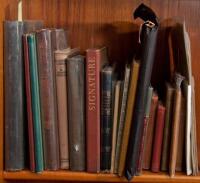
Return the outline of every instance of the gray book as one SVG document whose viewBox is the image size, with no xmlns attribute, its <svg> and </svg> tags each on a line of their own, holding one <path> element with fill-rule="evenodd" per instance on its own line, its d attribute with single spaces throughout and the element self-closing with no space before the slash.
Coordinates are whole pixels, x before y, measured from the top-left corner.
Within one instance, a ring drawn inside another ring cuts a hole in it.
<svg viewBox="0 0 200 183">
<path fill-rule="evenodd" d="M 78 55 L 67 59 L 67 79 L 68 109 L 68 113 L 69 135 L 69 164 L 70 170 L 75 171 L 84 171 L 85 169 L 85 71 L 84 67 L 85 67 L 84 57 L 80 55 Z"/>
</svg>

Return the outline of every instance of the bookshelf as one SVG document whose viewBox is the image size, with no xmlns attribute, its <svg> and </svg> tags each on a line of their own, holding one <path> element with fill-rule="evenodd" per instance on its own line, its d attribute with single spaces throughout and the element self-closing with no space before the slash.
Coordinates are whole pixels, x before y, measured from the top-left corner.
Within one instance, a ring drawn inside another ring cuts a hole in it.
<svg viewBox="0 0 200 183">
<path fill-rule="evenodd" d="M 191 43 L 192 56 L 193 62 L 192 61 L 193 73 L 195 78 L 197 127 L 197 139 L 200 138 L 200 106 L 199 108 L 200 99 L 199 95 L 200 91 L 200 83 L 198 79 L 200 78 L 200 68 L 199 64 L 200 52 L 200 46 L 199 42 L 200 38 L 200 24 L 199 20 L 200 14 L 199 10 L 200 6 L 200 1 L 194 0 L 176 0 L 172 1 L 162 0 L 146 0 L 142 1 L 136 0 L 55 0 L 47 0 L 43 1 L 39 0 L 23 0 L 23 19 L 40 19 L 44 20 L 46 26 L 51 27 L 61 27 L 69 29 L 69 40 L 72 47 L 80 47 L 82 52 L 89 47 L 99 44 L 106 44 L 109 48 L 109 55 L 112 60 L 120 62 L 129 58 L 132 56 L 135 47 L 134 43 L 138 40 L 138 32 L 140 21 L 132 21 L 132 13 L 136 6 L 142 2 L 153 8 L 157 14 L 162 19 L 176 16 L 185 18 L 187 28 L 189 32 Z M 3 26 L 2 21 L 6 19 L 13 20 L 17 18 L 17 0 L 2 0 L 0 4 L 0 18 L 1 22 L 0 31 L 0 113 L 0 182 L 7 182 L 15 180 L 44 181 L 52 180 L 59 181 L 63 180 L 70 181 L 111 182 L 122 182 L 127 181 L 123 178 L 120 178 L 115 175 L 109 174 L 94 174 L 63 171 L 46 171 L 40 174 L 31 173 L 30 171 L 14 172 L 7 172 L 3 171 L 3 153 L 4 151 L 3 140 L 4 135 L 3 100 Z M 186 176 L 181 173 L 177 173 L 175 177 L 171 178 L 165 173 L 158 173 L 144 172 L 142 176 L 137 177 L 132 181 L 137 182 L 200 182 L 200 176 Z M 158 57 L 158 59 L 162 57 L 161 52 Z M 198 147 L 200 148 L 200 140 L 198 142 Z M 199 150 L 199 161 L 200 159 L 200 149 Z"/>
</svg>

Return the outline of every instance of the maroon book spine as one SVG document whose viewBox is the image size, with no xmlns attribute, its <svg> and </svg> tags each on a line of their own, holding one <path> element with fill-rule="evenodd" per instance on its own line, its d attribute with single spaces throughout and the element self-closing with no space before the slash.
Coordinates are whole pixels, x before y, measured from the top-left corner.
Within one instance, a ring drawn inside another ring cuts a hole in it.
<svg viewBox="0 0 200 183">
<path fill-rule="evenodd" d="M 161 154 L 162 143 L 163 137 L 163 133 L 165 118 L 165 107 L 160 103 L 159 102 L 158 106 L 156 118 L 155 131 L 154 136 L 153 149 L 152 158 L 151 171 L 154 172 L 159 172 L 160 168 Z"/>
<path fill-rule="evenodd" d="M 30 169 L 31 171 L 35 171 L 35 162 L 34 143 L 33 126 L 32 106 L 31 92 L 30 79 L 29 68 L 30 70 L 29 63 L 29 57 L 28 48 L 27 35 L 24 35 L 23 37 L 23 41 L 24 57 L 25 75 L 25 81 L 26 99 L 26 105 L 27 113 L 28 127 L 28 131 L 29 149 L 29 153 L 30 165 Z"/>
<path fill-rule="evenodd" d="M 104 47 L 100 49 L 89 49 L 87 50 L 86 59 L 86 129 L 87 151 L 87 171 L 95 173 L 100 171 L 100 71 L 104 62 L 106 62 L 106 48 Z"/>
</svg>

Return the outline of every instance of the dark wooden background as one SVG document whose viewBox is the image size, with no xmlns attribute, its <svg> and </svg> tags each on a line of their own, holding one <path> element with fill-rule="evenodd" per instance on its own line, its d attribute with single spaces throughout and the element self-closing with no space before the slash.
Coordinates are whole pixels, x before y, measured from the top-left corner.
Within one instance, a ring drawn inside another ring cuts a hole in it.
<svg viewBox="0 0 200 183">
<path fill-rule="evenodd" d="M 92 46 L 105 44 L 109 49 L 109 57 L 112 62 L 119 62 L 123 63 L 131 58 L 135 52 L 138 38 L 138 31 L 141 21 L 137 20 L 133 20 L 132 14 L 134 9 L 142 2 L 154 9 L 161 21 L 175 17 L 179 17 L 184 20 L 191 40 L 192 64 L 193 73 L 195 78 L 196 100 L 197 127 L 198 145 L 198 157 L 200 163 L 200 82 L 200 65 L 199 61 L 200 55 L 200 0 L 147 0 L 143 1 L 137 0 L 23 0 L 23 19 L 43 19 L 47 27 L 62 27 L 68 30 L 68 35 L 71 47 L 80 47 L 82 51 Z M 17 18 L 17 0 L 2 0 L 0 3 L 0 13 L 1 21 L 8 19 L 13 20 Z M 165 53 L 167 48 L 165 44 L 166 38 L 159 42 L 159 47 L 157 52 L 156 61 L 161 68 L 159 71 L 155 65 L 154 69 L 154 73 L 158 73 L 163 79 L 166 72 L 162 69 L 167 65 L 168 57 Z M 1 107 L 0 115 L 3 116 L 3 61 L 2 42 L 3 44 L 2 21 L 0 26 L 1 35 L 0 39 L 1 43 L 0 56 L 0 81 L 1 87 L 0 96 L 2 100 L 0 103 Z M 3 163 L 2 158 L 4 153 L 0 151 L 1 159 L 0 167 L 2 171 Z M 0 127 L 3 127 L 3 117 L 1 117 Z M 1 138 L 0 144 L 3 148 L 3 141 Z"/>
</svg>

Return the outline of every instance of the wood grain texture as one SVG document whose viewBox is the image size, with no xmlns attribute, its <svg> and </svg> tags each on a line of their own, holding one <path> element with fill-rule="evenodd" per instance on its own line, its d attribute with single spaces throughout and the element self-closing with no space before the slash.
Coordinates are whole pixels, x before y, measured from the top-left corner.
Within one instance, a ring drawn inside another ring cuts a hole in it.
<svg viewBox="0 0 200 183">
<path fill-rule="evenodd" d="M 82 52 L 84 52 L 86 48 L 98 45 L 106 45 L 109 49 L 109 57 L 111 61 L 124 62 L 132 57 L 137 48 L 138 33 L 139 25 L 142 21 L 137 20 L 133 22 L 132 13 L 136 6 L 143 2 L 154 9 L 161 20 L 172 17 L 181 17 L 185 20 L 191 41 L 192 59 L 192 66 L 195 79 L 196 99 L 197 129 L 198 151 L 198 157 L 200 162 L 200 134 L 200 99 L 199 95 L 200 91 L 200 68 L 199 64 L 200 52 L 200 46 L 199 42 L 200 38 L 200 23 L 199 19 L 200 15 L 200 1 L 196 0 L 147 0 L 143 1 L 139 0 L 80 0 L 47 0 L 43 1 L 39 0 L 23 0 L 23 19 L 43 19 L 47 27 L 63 27 L 69 31 L 69 36 L 71 47 L 80 47 Z M 1 178 L 3 167 L 3 43 L 3 24 L 1 23 L 0 28 L 0 112 L 0 176 Z M 1 22 L 5 19 L 15 20 L 17 16 L 17 4 L 18 0 L 2 0 L 0 4 L 0 20 Z M 138 177 L 136 180 L 143 182 L 154 180 L 154 176 L 158 181 L 165 182 L 169 181 L 176 182 L 188 182 L 188 178 L 195 182 L 199 182 L 199 177 L 186 177 L 181 175 L 178 179 L 168 179 L 166 175 L 155 174 L 151 175 L 147 175 L 143 178 Z M 161 64 L 161 65 L 165 65 L 166 55 L 162 53 L 162 50 L 157 50 L 161 54 L 156 57 Z M 73 179 L 77 180 L 79 178 L 90 179 L 84 174 Z M 11 177 L 16 178 L 15 175 L 4 173 L 4 177 Z M 157 71 L 164 79 L 166 73 Z M 160 49 L 165 49 L 165 47 L 162 42 L 158 44 L 161 45 Z M 53 179 L 53 175 L 49 177 Z M 117 179 L 114 178 L 113 181 Z"/>
</svg>

